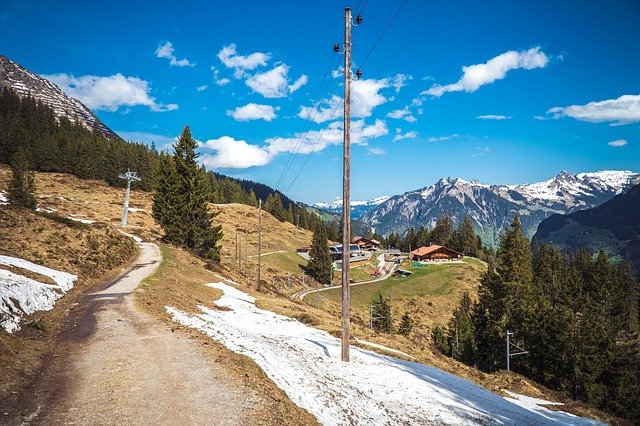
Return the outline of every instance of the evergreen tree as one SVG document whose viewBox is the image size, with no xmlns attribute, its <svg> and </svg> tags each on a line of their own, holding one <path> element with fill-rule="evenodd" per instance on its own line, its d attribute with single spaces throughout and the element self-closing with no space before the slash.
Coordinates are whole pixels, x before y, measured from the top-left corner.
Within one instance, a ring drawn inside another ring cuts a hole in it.
<svg viewBox="0 0 640 426">
<path fill-rule="evenodd" d="M 435 346 L 439 352 L 445 355 L 451 355 L 451 350 L 449 344 L 449 340 L 447 335 L 441 326 L 437 324 L 432 331 L 432 340 Z"/>
<path fill-rule="evenodd" d="M 452 245 L 454 249 L 468 256 L 477 257 L 479 256 L 481 249 L 481 245 L 478 245 L 478 239 L 473 227 L 469 216 L 465 215 L 464 219 L 452 237 L 452 241 L 456 241 Z"/>
<path fill-rule="evenodd" d="M 457 308 L 454 312 L 452 317 L 448 325 L 448 338 L 452 357 L 470 365 L 475 364 L 476 354 L 476 348 L 473 323 L 473 303 L 468 292 L 465 291 Z"/>
<path fill-rule="evenodd" d="M 210 196 L 209 182 L 204 169 L 198 166 L 196 161 L 198 156 L 196 152 L 197 142 L 192 138 L 190 128 L 186 126 L 174 148 L 172 161 L 164 158 L 161 166 L 162 172 L 158 180 L 158 187 L 154 199 L 154 214 L 164 229 L 166 240 L 175 244 L 183 246 L 192 250 L 201 257 L 216 261 L 220 260 L 218 242 L 222 236 L 221 226 L 212 226 L 212 219 L 216 216 L 209 211 L 207 202 Z"/>
<path fill-rule="evenodd" d="M 11 160 L 11 165 L 12 177 L 7 196 L 9 203 L 30 209 L 35 209 L 38 205 L 34 194 L 35 190 L 34 175 L 31 169 L 29 155 L 28 151 L 20 146 L 15 152 Z"/>
<path fill-rule="evenodd" d="M 431 232 L 430 237 L 431 242 L 438 245 L 445 246 L 449 246 L 452 235 L 452 220 L 449 215 L 445 214 L 437 219 L 435 226 Z"/>
<path fill-rule="evenodd" d="M 413 322 L 411 318 L 408 313 L 409 312 L 405 312 L 401 319 L 400 325 L 398 329 L 398 333 L 402 335 L 408 336 L 409 335 L 411 331 L 413 326 Z"/>
<path fill-rule="evenodd" d="M 332 274 L 332 260 L 328 245 L 326 230 L 325 226 L 321 222 L 314 231 L 311 248 L 309 254 L 310 259 L 307 266 L 307 270 L 308 274 L 321 284 L 327 285 L 331 284 Z"/>
<path fill-rule="evenodd" d="M 384 298 L 380 292 L 377 292 L 372 304 L 372 325 L 374 330 L 391 334 L 393 330 L 390 300 Z"/>
</svg>

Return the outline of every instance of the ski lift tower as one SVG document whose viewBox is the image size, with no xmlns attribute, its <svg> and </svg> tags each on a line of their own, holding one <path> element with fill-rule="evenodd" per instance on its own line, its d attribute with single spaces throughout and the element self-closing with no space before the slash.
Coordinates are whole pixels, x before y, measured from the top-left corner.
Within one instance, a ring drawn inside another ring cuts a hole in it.
<svg viewBox="0 0 640 426">
<path fill-rule="evenodd" d="M 137 176 L 136 172 L 133 172 L 129 170 L 127 172 L 119 175 L 119 178 L 127 180 L 127 184 L 124 203 L 121 224 L 122 227 L 125 227 L 127 225 L 128 213 L 129 201 L 131 181 L 141 181 L 141 179 Z"/>
</svg>

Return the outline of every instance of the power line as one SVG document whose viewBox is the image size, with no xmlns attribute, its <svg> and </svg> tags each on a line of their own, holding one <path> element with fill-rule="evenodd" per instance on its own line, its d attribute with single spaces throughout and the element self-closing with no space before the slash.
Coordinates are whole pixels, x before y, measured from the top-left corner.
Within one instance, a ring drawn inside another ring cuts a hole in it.
<svg viewBox="0 0 640 426">
<path fill-rule="evenodd" d="M 310 121 L 313 121 L 318 111 L 318 107 L 322 101 L 330 85 L 331 79 L 321 95 L 321 93 L 327 79 L 327 76 L 330 70 L 333 66 L 335 56 L 334 54 L 329 62 L 325 71 L 323 79 L 316 96 L 317 100 L 309 111 L 305 120 L 305 124 L 302 131 L 299 135 L 295 145 L 294 151 L 290 155 L 284 168 L 275 186 L 275 192 L 277 190 L 292 166 L 302 146 L 302 139 L 308 134 L 309 130 L 305 131 L 308 126 Z M 311 116 L 313 112 L 313 118 Z"/>
<path fill-rule="evenodd" d="M 326 126 L 322 131 L 320 135 L 314 144 L 312 149 L 307 155 L 304 162 L 298 172 L 289 185 L 284 193 L 287 193 L 295 182 L 306 165 L 311 155 L 315 150 L 315 149 L 327 130 Z M 342 99 L 336 106 L 333 111 L 331 116 L 328 121 L 331 121 L 335 115 L 338 109 L 343 103 L 345 99 Z"/>
<path fill-rule="evenodd" d="M 407 1 L 408 0 L 404 0 L 387 25 L 370 50 L 365 57 L 365 58 L 360 65 L 360 68 L 362 68 L 372 53 L 376 48 L 381 40 L 384 36 L 399 14 L 400 12 L 403 8 Z"/>
</svg>

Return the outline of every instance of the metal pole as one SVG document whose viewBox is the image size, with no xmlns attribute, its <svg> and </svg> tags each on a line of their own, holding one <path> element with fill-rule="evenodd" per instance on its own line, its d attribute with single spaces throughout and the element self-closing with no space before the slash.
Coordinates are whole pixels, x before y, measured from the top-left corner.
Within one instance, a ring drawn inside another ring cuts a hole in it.
<svg viewBox="0 0 640 426">
<path fill-rule="evenodd" d="M 122 218 L 121 222 L 121 226 L 125 227 L 127 225 L 128 215 L 128 207 L 129 203 L 130 191 L 131 179 L 127 178 L 127 185 L 123 210 Z"/>
<path fill-rule="evenodd" d="M 249 274 L 248 273 L 248 238 L 247 229 L 245 226 L 245 250 L 244 267 L 245 275 Z"/>
<path fill-rule="evenodd" d="M 507 372 L 511 371 L 510 370 L 510 336 L 512 333 L 511 334 L 509 330 L 507 330 L 506 343 L 506 358 Z"/>
<path fill-rule="evenodd" d="M 260 198 L 259 202 L 258 219 L 258 258 L 257 280 L 257 285 L 258 291 L 261 287 L 261 217 L 262 201 Z"/>
<path fill-rule="evenodd" d="M 349 356 L 350 324 L 350 289 L 349 285 L 350 243 L 350 93 L 351 71 L 351 8 L 345 8 L 345 25 L 344 68 L 344 120 L 343 129 L 344 133 L 343 154 L 343 209 L 342 268 L 342 324 L 341 357 L 342 361 L 349 362 Z"/>
<path fill-rule="evenodd" d="M 236 229 L 236 241 L 235 254 L 236 254 L 235 258 L 235 262 L 238 263 L 238 269 L 240 269 L 239 267 L 240 257 L 239 253 L 238 236 L 239 231 L 240 230 Z"/>
</svg>

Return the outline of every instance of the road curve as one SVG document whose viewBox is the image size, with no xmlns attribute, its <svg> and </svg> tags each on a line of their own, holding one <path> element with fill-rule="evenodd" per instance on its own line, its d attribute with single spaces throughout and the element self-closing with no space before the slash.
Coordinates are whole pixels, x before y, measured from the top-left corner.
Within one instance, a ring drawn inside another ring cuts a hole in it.
<svg viewBox="0 0 640 426">
<path fill-rule="evenodd" d="M 308 295 L 318 292 L 320 292 L 340 288 L 343 286 L 341 285 L 332 286 L 315 289 L 303 290 L 293 294 L 292 297 L 302 300 Z M 383 275 L 372 280 L 361 282 L 351 283 L 349 287 L 353 287 L 361 285 L 369 284 L 385 280 L 391 276 L 395 271 L 398 267 L 398 265 L 394 264 L 389 271 L 389 272 Z"/>
<path fill-rule="evenodd" d="M 134 305 L 132 294 L 140 282 L 158 267 L 161 257 L 158 247 L 150 243 L 140 243 L 140 254 L 136 262 L 126 274 L 100 291 L 86 295 L 81 304 L 80 313 L 75 315 L 57 353 L 35 392 L 31 409 L 18 419 L 17 424 L 237 424 L 247 423 L 252 409 L 259 404 L 259 397 L 236 379 L 229 379 L 223 367 L 213 361 L 195 341 L 140 312 Z"/>
</svg>

